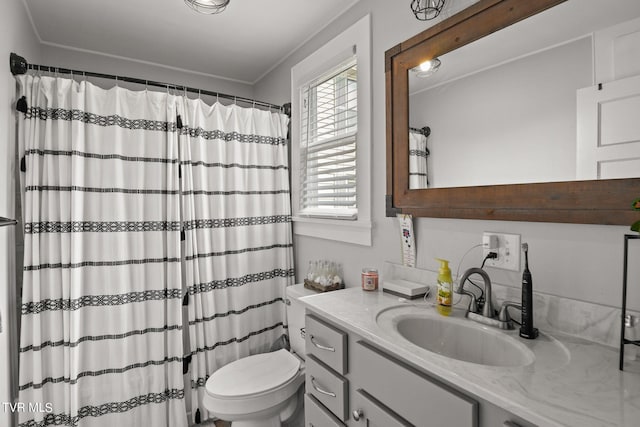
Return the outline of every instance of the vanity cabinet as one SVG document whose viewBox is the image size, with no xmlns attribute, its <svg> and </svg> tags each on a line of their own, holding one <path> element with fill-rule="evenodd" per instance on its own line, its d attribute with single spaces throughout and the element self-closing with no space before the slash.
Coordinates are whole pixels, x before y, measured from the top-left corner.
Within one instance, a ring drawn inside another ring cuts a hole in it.
<svg viewBox="0 0 640 427">
<path fill-rule="evenodd" d="M 394 358 L 363 340 L 357 340 L 351 350 L 351 358 L 352 384 L 358 389 L 382 403 L 387 413 L 401 417 L 405 423 L 396 425 L 441 426 L 477 427 L 478 414 L 477 402 L 432 379 L 420 371 Z M 360 409 L 354 406 L 355 411 Z"/>
<path fill-rule="evenodd" d="M 306 370 L 305 427 L 336 426 L 365 427 L 439 427 L 449 425 L 459 427 L 536 427 L 531 424 L 494 405 L 471 396 L 434 378 L 427 373 L 405 362 L 386 350 L 381 349 L 354 333 L 346 331 L 316 313 L 306 315 Z"/>
<path fill-rule="evenodd" d="M 346 377 L 348 364 L 348 335 L 340 329 L 313 315 L 309 314 L 305 316 L 306 383 L 306 394 L 315 403 L 320 405 L 337 418 L 338 422 L 347 420 L 349 407 L 349 381 Z M 310 411 L 305 410 L 307 418 L 307 426 L 313 425 L 311 420 L 320 418 L 315 407 Z M 341 423 L 336 425 L 345 425 Z"/>
</svg>

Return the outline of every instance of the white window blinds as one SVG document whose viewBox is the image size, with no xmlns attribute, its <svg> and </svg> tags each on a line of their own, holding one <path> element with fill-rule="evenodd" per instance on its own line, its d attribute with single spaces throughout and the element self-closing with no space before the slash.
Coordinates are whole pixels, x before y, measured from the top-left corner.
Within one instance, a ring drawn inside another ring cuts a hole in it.
<svg viewBox="0 0 640 427">
<path fill-rule="evenodd" d="M 352 219 L 357 219 L 356 174 L 357 91 L 357 66 L 354 58 L 338 67 L 330 73 L 302 88 L 301 147 L 301 178 L 300 214 L 307 216 Z"/>
</svg>

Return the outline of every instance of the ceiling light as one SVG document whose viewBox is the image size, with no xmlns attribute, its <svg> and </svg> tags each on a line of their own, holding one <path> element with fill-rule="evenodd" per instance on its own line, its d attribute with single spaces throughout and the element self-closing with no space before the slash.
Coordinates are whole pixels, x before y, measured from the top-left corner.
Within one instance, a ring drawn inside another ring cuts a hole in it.
<svg viewBox="0 0 640 427">
<path fill-rule="evenodd" d="M 415 73 L 417 77 L 423 78 L 431 75 L 435 73 L 439 68 L 442 62 L 437 58 L 433 58 L 433 59 L 426 61 L 415 67 L 410 70 Z"/>
<path fill-rule="evenodd" d="M 417 19 L 423 21 L 430 20 L 435 18 L 439 15 L 443 8 L 446 0 L 412 0 L 411 5 L 411 9 Z"/>
<path fill-rule="evenodd" d="M 186 4 L 196 11 L 203 14 L 217 14 L 223 12 L 229 4 L 230 0 L 184 0 Z"/>
</svg>

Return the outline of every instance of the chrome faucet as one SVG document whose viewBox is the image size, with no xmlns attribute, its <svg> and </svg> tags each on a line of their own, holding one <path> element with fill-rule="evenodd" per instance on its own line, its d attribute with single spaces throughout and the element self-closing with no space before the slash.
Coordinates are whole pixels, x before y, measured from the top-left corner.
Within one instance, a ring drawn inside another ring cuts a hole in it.
<svg viewBox="0 0 640 427">
<path fill-rule="evenodd" d="M 472 296 L 469 307 L 468 313 L 480 314 L 480 305 L 482 311 L 481 313 L 483 317 L 490 319 L 496 318 L 492 303 L 492 298 L 491 281 L 487 273 L 482 268 L 471 268 L 466 270 L 460 279 L 456 293 Z M 484 282 L 484 304 L 477 302 L 475 296 L 470 292 L 464 290 L 464 285 L 467 279 L 473 274 L 477 274 L 481 276 Z"/>
<path fill-rule="evenodd" d="M 486 271 L 480 268 L 471 268 L 464 272 L 460 279 L 458 287 L 455 291 L 456 293 L 466 295 L 470 297 L 470 301 L 466 317 L 477 322 L 503 329 L 514 329 L 512 320 L 508 316 L 507 307 L 503 307 L 500 316 L 496 316 L 496 313 L 493 307 L 491 281 Z M 464 285 L 467 279 L 473 274 L 477 274 L 481 276 L 484 282 L 484 301 L 478 301 L 477 297 L 471 292 L 464 289 Z"/>
</svg>

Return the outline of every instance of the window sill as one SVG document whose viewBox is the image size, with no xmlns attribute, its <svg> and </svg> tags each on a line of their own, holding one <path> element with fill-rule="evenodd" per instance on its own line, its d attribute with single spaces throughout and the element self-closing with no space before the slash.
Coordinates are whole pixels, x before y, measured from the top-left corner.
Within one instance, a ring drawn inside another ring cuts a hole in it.
<svg viewBox="0 0 640 427">
<path fill-rule="evenodd" d="M 293 228 L 294 234 L 307 236 L 367 246 L 372 246 L 372 222 L 357 220 L 358 221 L 313 218 L 293 216 Z"/>
</svg>

